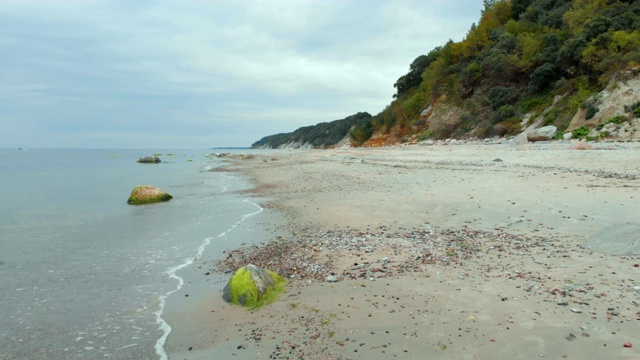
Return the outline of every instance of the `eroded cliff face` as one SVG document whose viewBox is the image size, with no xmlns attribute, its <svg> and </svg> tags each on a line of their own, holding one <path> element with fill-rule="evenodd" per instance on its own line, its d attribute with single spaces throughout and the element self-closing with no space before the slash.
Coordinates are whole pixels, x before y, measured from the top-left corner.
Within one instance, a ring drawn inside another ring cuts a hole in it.
<svg viewBox="0 0 640 360">
<path fill-rule="evenodd" d="M 591 119 L 585 119 L 586 109 L 579 109 L 574 116 L 569 126 L 565 132 L 569 132 L 585 126 L 591 129 L 589 135 L 592 137 L 598 137 L 602 133 L 602 137 L 617 140 L 640 140 L 640 119 L 636 118 L 633 112 L 632 105 L 640 101 L 640 68 L 623 72 L 610 82 L 606 89 L 601 92 L 593 99 L 598 110 Z M 625 118 L 612 121 L 610 121 L 617 117 Z"/>
<path fill-rule="evenodd" d="M 381 147 L 395 145 L 402 143 L 402 141 L 398 138 L 399 130 L 397 127 L 395 127 L 388 131 L 379 131 L 374 133 L 369 140 L 367 140 L 361 147 Z"/>
<path fill-rule="evenodd" d="M 588 100 L 593 102 L 598 110 L 592 118 L 585 119 L 586 109 L 578 108 L 568 127 L 561 132 L 568 135 L 574 130 L 584 127 L 588 128 L 588 134 L 581 136 L 606 141 L 640 141 L 640 118 L 636 118 L 632 108 L 640 102 L 640 68 L 623 72 L 611 80 L 608 87 Z M 472 124 L 467 132 L 461 132 L 458 128 L 461 124 L 461 118 L 464 112 L 462 108 L 451 103 L 443 96 L 421 112 L 420 117 L 412 126 L 395 126 L 389 130 L 375 132 L 369 140 L 362 145 L 366 147 L 380 147 L 415 142 L 422 138 L 431 139 L 442 139 L 449 138 L 451 133 L 462 134 L 459 138 L 474 138 L 480 124 Z M 557 96 L 552 105 L 534 118 L 534 113 L 522 114 L 522 133 L 526 134 L 544 125 L 543 117 L 557 106 L 562 96 Z"/>
<path fill-rule="evenodd" d="M 421 135 L 430 138 L 444 138 L 459 126 L 463 109 L 453 104 L 447 103 L 445 95 L 431 105 L 421 111 L 420 118 L 411 126 L 407 126 L 395 125 L 391 130 L 375 132 L 369 140 L 362 145 L 365 147 L 378 147 L 394 145 L 418 141 Z"/>
<path fill-rule="evenodd" d="M 446 138 L 461 124 L 461 117 L 463 113 L 463 109 L 453 104 L 448 103 L 446 97 L 441 97 L 435 104 L 435 105 L 431 110 L 429 107 L 421 113 L 420 122 L 424 122 L 426 131 L 434 137 L 439 138 Z"/>
<path fill-rule="evenodd" d="M 314 147 L 309 143 L 307 142 L 296 141 L 292 141 L 279 145 L 277 148 L 276 146 L 275 149 L 285 149 L 283 150 L 292 149 L 310 149 Z M 254 149 L 274 149 L 273 147 L 268 144 L 263 145 L 254 147 Z"/>
<path fill-rule="evenodd" d="M 276 149 L 284 150 L 301 149 L 312 149 L 315 147 L 311 143 L 307 142 L 297 141 L 292 141 L 283 144 L 275 148 Z M 351 143 L 350 139 L 348 135 L 344 136 L 339 142 L 333 145 L 327 146 L 324 148 L 347 148 L 351 147 Z M 267 144 L 254 148 L 257 149 L 274 149 L 274 148 Z"/>
</svg>

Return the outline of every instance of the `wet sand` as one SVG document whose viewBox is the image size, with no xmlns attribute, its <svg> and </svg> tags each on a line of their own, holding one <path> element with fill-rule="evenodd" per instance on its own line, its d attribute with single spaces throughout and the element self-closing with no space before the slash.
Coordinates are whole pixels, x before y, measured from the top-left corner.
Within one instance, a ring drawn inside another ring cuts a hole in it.
<svg viewBox="0 0 640 360">
<path fill-rule="evenodd" d="M 239 171 L 254 181 L 254 195 L 271 200 L 263 202 L 268 219 L 261 224 L 270 230 L 263 242 L 271 244 L 257 248 L 242 248 L 228 253 L 225 261 L 202 263 L 191 275 L 194 292 L 168 314 L 173 330 L 166 347 L 170 359 L 236 358 L 241 359 L 320 359 L 453 358 L 468 359 L 595 358 L 640 359 L 640 256 L 595 253 L 587 248 L 587 240 L 598 232 L 640 222 L 640 144 L 599 144 L 595 151 L 568 151 L 566 142 L 512 147 L 507 145 L 411 146 L 393 148 L 274 152 L 230 163 L 225 171 Z M 224 303 L 220 293 L 228 272 L 249 262 L 276 270 L 289 279 L 289 290 L 275 303 L 253 312 Z M 621 239 L 611 239 L 611 249 L 617 248 Z M 210 281 L 205 273 L 216 274 L 217 281 Z"/>
</svg>

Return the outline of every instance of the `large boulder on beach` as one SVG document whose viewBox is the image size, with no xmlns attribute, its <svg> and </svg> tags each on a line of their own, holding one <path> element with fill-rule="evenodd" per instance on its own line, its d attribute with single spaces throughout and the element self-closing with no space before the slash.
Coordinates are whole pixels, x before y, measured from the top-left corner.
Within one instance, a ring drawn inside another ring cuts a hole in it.
<svg viewBox="0 0 640 360">
<path fill-rule="evenodd" d="M 231 278 L 223 290 L 223 298 L 226 302 L 246 307 L 252 309 L 256 309 L 266 304 L 274 302 L 285 289 L 286 280 L 281 276 L 273 271 L 256 266 L 251 263 L 238 269 Z"/>
<path fill-rule="evenodd" d="M 520 134 L 514 137 L 509 143 L 510 146 L 516 146 L 525 145 L 529 143 L 528 138 L 527 140 L 528 133 L 525 131 Z"/>
<path fill-rule="evenodd" d="M 554 126 L 550 125 L 551 126 L 545 126 L 534 130 L 527 134 L 527 139 L 532 142 L 539 141 L 544 141 L 551 140 L 556 133 L 558 129 Z"/>
<path fill-rule="evenodd" d="M 160 163 L 161 161 L 161 159 L 159 157 L 155 156 L 145 156 L 147 157 L 142 157 L 137 160 L 138 163 Z"/>
<path fill-rule="evenodd" d="M 622 256 L 633 256 L 640 255 L 640 224 L 632 223 L 627 223 L 604 228 L 588 240 L 585 245 L 589 249 L 601 253 Z"/>
<path fill-rule="evenodd" d="M 139 204 L 146 204 L 159 202 L 168 201 L 173 198 L 170 194 L 164 192 L 160 189 L 156 187 L 147 185 L 139 185 L 134 188 L 130 195 L 128 200 L 128 204 L 136 205 Z"/>
</svg>

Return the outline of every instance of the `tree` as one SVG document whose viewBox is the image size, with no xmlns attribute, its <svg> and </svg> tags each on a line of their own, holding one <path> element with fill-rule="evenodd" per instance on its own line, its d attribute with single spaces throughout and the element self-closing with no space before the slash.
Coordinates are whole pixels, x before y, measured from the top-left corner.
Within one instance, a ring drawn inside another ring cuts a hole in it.
<svg viewBox="0 0 640 360">
<path fill-rule="evenodd" d="M 543 42 L 539 34 L 531 33 L 523 33 L 518 36 L 518 42 L 517 47 L 520 59 L 519 67 L 526 70 L 531 68 L 535 66 L 543 48 Z"/>
<path fill-rule="evenodd" d="M 563 16 L 564 22 L 568 25 L 570 30 L 575 34 L 580 33 L 583 29 L 586 22 L 593 18 L 594 14 L 598 14 L 605 5 L 606 7 L 607 0 L 574 0 L 573 5 Z"/>
<path fill-rule="evenodd" d="M 538 25 L 556 28 L 561 28 L 563 25 L 563 16 L 571 7 L 573 1 L 565 0 L 537 0 L 531 2 L 525 12 L 521 14 L 520 19 L 524 19 L 533 23 L 537 23 Z"/>
<path fill-rule="evenodd" d="M 640 50 L 640 31 L 638 30 L 632 32 L 622 31 L 616 31 L 612 33 L 611 37 L 611 41 L 609 45 L 609 51 L 617 53 L 627 53 Z"/>
<path fill-rule="evenodd" d="M 590 41 L 595 38 L 602 34 L 606 33 L 612 24 L 611 20 L 603 16 L 598 16 L 592 20 L 587 23 L 583 32 L 582 31 L 582 36 L 586 41 Z"/>
<path fill-rule="evenodd" d="M 493 110 L 496 110 L 504 105 L 508 104 L 511 100 L 515 98 L 517 94 L 517 89 L 514 87 L 497 86 L 490 89 L 487 93 L 487 98 L 490 102 Z"/>
<path fill-rule="evenodd" d="M 493 7 L 497 0 L 483 0 L 484 11 L 486 11 L 493 8 Z"/>
<path fill-rule="evenodd" d="M 397 98 L 407 93 L 411 89 L 417 87 L 422 81 L 422 74 L 429 65 L 437 59 L 443 47 L 437 47 L 432 50 L 426 55 L 420 55 L 411 63 L 409 72 L 398 79 L 394 84 L 394 86 L 397 90 L 393 97 Z"/>
<path fill-rule="evenodd" d="M 557 59 L 559 51 L 562 45 L 562 41 L 559 35 L 553 32 L 544 34 L 542 40 L 543 44 L 543 48 L 542 52 L 540 56 L 542 62 L 555 63 Z"/>
<path fill-rule="evenodd" d="M 447 67 L 447 64 L 444 56 L 439 58 L 431 64 L 423 74 L 423 82 L 420 86 L 425 88 L 427 93 L 431 96 L 431 99 L 435 99 L 441 94 L 438 85 L 445 75 L 445 71 Z"/>
<path fill-rule="evenodd" d="M 583 50 L 587 47 L 587 42 L 581 37 L 574 37 L 565 41 L 558 52 L 557 60 L 557 65 L 566 71 L 574 67 L 577 67 L 580 63 Z"/>
<path fill-rule="evenodd" d="M 472 57 L 484 47 L 489 41 L 489 37 L 487 33 L 484 28 L 480 28 L 474 23 L 471 27 L 465 39 L 462 44 L 463 54 L 467 57 Z"/>
<path fill-rule="evenodd" d="M 533 72 L 530 77 L 530 85 L 533 90 L 538 91 L 543 89 L 547 86 L 553 81 L 556 80 L 558 75 L 556 69 L 555 65 L 550 63 L 546 63 L 541 66 L 537 68 Z"/>
<path fill-rule="evenodd" d="M 515 21 L 519 19 L 521 14 L 524 13 L 534 0 L 513 0 L 511 1 L 512 7 L 512 17 Z"/>
</svg>

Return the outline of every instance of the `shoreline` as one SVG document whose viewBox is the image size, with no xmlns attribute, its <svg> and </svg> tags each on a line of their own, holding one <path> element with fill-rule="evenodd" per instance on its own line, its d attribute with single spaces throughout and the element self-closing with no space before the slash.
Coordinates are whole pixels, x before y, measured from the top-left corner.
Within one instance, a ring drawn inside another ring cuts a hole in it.
<svg viewBox="0 0 640 360">
<path fill-rule="evenodd" d="M 218 294 L 186 309 L 180 327 L 194 327 L 202 342 L 188 350 L 171 353 L 169 358 L 202 359 L 217 356 L 243 359 L 294 358 L 317 359 L 418 358 L 527 358 L 543 356 L 555 358 L 639 358 L 640 294 L 638 255 L 620 256 L 591 252 L 585 245 L 588 238 L 605 229 L 627 223 L 637 224 L 640 159 L 636 144 L 623 144 L 626 149 L 559 152 L 565 148 L 553 144 L 526 147 L 492 146 L 405 147 L 377 149 L 348 149 L 275 152 L 232 163 L 225 171 L 241 171 L 257 186 L 250 193 L 269 200 L 262 207 L 281 218 L 267 225 L 273 233 L 260 242 L 275 241 L 268 246 L 230 252 L 226 263 L 207 264 L 212 271 L 227 271 L 247 261 L 278 269 L 289 281 L 290 289 L 275 303 L 253 312 L 224 303 Z M 630 341 L 634 348 L 622 347 Z"/>
</svg>

